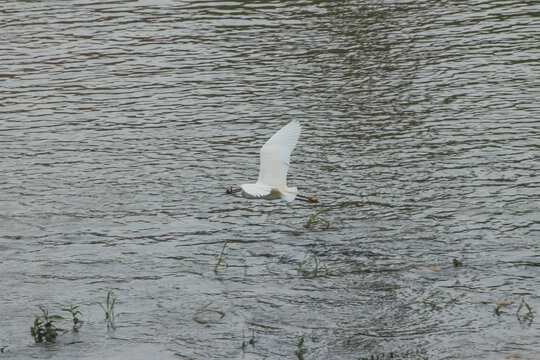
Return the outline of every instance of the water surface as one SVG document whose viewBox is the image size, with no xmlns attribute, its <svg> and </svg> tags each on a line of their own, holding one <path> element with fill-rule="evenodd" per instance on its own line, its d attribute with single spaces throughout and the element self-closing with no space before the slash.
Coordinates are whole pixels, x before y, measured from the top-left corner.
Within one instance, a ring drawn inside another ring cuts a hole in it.
<svg viewBox="0 0 540 360">
<path fill-rule="evenodd" d="M 503 359 L 514 355 L 533 360 L 540 354 L 539 40 L 540 22 L 535 1 L 3 1 L 0 5 L 0 358 L 194 359 L 296 359 L 297 342 L 304 336 L 305 359 L 356 359 L 371 356 L 400 359 Z M 303 132 L 292 158 L 288 184 L 319 198 L 320 204 L 251 201 L 224 195 L 226 187 L 256 180 L 258 174 L 258 149 L 274 132 L 294 118 L 303 124 Z M 78 333 L 63 333 L 55 345 L 36 345 L 28 332 L 40 305 L 68 317 L 61 325 L 69 330 L 69 315 L 60 309 L 79 304 L 85 322 Z M 117 296 L 116 330 L 108 330 L 99 303 L 113 290 Z M 331 225 L 310 230 L 303 226 L 318 210 Z M 313 262 L 301 272 L 297 263 L 317 258 L 319 267 L 316 274 Z M 522 300 L 533 309 L 535 316 L 531 324 L 526 318 Z M 496 301 L 512 303 L 495 314 Z M 241 346 L 255 334 L 255 345 Z M 214 272 L 225 243 L 224 258 Z"/>
</svg>

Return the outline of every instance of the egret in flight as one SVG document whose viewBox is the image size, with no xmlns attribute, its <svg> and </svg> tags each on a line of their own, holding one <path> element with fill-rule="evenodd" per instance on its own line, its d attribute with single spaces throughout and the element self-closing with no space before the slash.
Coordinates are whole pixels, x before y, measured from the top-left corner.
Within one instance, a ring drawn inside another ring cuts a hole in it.
<svg viewBox="0 0 540 360">
<path fill-rule="evenodd" d="M 275 133 L 263 146 L 260 150 L 260 170 L 258 179 L 255 184 L 243 184 L 238 188 L 229 187 L 225 193 L 230 194 L 241 192 L 242 196 L 251 199 L 283 199 L 289 203 L 296 199 L 312 203 L 318 203 L 317 199 L 313 197 L 298 194 L 298 189 L 295 187 L 287 187 L 286 180 L 291 154 L 298 140 L 301 130 L 301 126 L 299 122 L 294 120 Z"/>
</svg>

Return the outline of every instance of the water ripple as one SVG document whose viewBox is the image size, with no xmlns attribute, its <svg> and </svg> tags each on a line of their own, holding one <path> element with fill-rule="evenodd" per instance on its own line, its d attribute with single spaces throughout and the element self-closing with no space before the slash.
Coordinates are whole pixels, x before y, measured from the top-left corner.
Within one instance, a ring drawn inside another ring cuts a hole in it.
<svg viewBox="0 0 540 360">
<path fill-rule="evenodd" d="M 351 359 L 392 354 L 400 358 L 533 358 L 537 352 L 538 321 L 524 325 L 515 314 L 522 299 L 534 309 L 540 308 L 539 288 L 539 160 L 538 11 L 535 1 L 472 1 L 459 3 L 348 0 L 337 3 L 310 1 L 74 1 L 64 2 L 3 1 L 0 5 L 0 158 L 0 272 L 3 276 L 4 344 L 9 352 L 24 357 L 42 357 L 42 348 L 29 345 L 27 329 L 39 304 L 56 309 L 79 303 L 88 319 L 81 332 L 87 340 L 52 349 L 55 357 L 71 357 L 74 352 L 131 359 L 135 355 L 124 348 L 151 342 L 139 353 L 201 358 L 292 357 L 302 335 L 310 357 Z M 322 200 L 319 207 L 260 202 L 224 196 L 224 189 L 258 177 L 258 149 L 275 130 L 293 118 L 302 121 L 304 131 L 292 158 L 289 183 Z M 105 341 L 99 306 L 110 288 L 118 294 L 119 321 L 115 336 Z M 303 227 L 312 214 L 325 209 L 331 228 L 311 231 Z M 206 304 L 226 315 L 194 323 L 193 314 Z M 313 254 L 324 273 L 298 267 Z M 498 316 L 493 311 L 495 300 L 512 303 Z M 255 331 L 256 347 L 241 349 L 241 343 Z"/>
</svg>

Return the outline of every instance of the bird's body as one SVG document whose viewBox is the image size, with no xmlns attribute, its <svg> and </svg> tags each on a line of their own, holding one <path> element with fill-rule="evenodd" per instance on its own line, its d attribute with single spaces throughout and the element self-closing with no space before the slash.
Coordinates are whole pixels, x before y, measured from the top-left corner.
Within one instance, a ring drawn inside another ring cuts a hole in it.
<svg viewBox="0 0 540 360">
<path fill-rule="evenodd" d="M 265 199 L 272 200 L 281 198 L 282 193 L 279 189 L 259 183 L 253 184 L 244 184 L 240 185 L 242 192 L 242 196 L 251 199 Z"/>
<path fill-rule="evenodd" d="M 299 122 L 295 120 L 286 125 L 273 135 L 263 146 L 260 150 L 260 168 L 259 177 L 256 183 L 252 184 L 242 184 L 239 189 L 228 188 L 227 193 L 233 193 L 241 191 L 242 196 L 251 199 L 282 199 L 288 202 L 292 202 L 296 198 L 309 202 L 318 202 L 315 198 L 299 195 L 297 187 L 288 187 L 286 179 L 289 166 L 291 153 L 295 147 L 301 132 L 301 127 Z"/>
</svg>

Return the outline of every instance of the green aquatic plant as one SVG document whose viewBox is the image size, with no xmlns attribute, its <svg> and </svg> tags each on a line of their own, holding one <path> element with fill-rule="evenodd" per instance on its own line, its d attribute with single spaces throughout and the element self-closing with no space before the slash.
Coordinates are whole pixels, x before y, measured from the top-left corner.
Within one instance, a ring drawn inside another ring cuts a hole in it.
<svg viewBox="0 0 540 360">
<path fill-rule="evenodd" d="M 329 211 L 327 208 L 326 210 L 322 210 L 317 212 L 316 213 L 311 215 L 304 227 L 312 231 L 315 231 L 317 227 L 325 229 L 328 229 L 330 226 L 330 221 L 326 219 L 321 217 L 320 215 L 328 212 Z"/>
<path fill-rule="evenodd" d="M 252 330 L 252 336 L 247 342 L 245 338 L 244 330 L 242 331 L 243 337 L 242 345 L 241 346 L 242 350 L 246 350 L 245 349 L 248 345 L 252 345 L 253 348 L 255 343 L 256 342 L 255 337 L 255 332 L 256 331 Z"/>
<path fill-rule="evenodd" d="M 115 327 L 115 306 L 117 298 L 115 294 L 112 290 L 108 290 L 105 305 L 99 303 L 105 314 L 105 320 L 107 323 L 107 327 L 113 329 L 114 331 Z"/>
<path fill-rule="evenodd" d="M 304 336 L 303 334 L 296 344 L 297 349 L 295 352 L 296 355 L 298 360 L 302 360 L 304 359 L 304 355 L 307 351 L 307 350 L 304 346 Z"/>
<path fill-rule="evenodd" d="M 453 258 L 452 261 L 454 267 L 459 267 L 459 266 L 463 265 L 463 260 L 460 260 L 456 258 Z"/>
<path fill-rule="evenodd" d="M 500 311 L 505 307 L 509 306 L 513 303 L 505 301 L 504 301 L 497 301 L 493 302 L 482 302 L 485 304 L 493 304 L 495 305 L 493 309 L 494 314 L 498 316 L 499 316 L 504 312 Z"/>
<path fill-rule="evenodd" d="M 317 212 L 311 215 L 310 216 L 304 227 L 312 231 L 321 230 L 326 230 L 333 226 L 337 224 L 343 225 L 343 220 L 339 218 L 335 218 L 329 219 L 331 218 L 320 216 L 326 214 L 330 211 L 326 209 Z"/>
<path fill-rule="evenodd" d="M 520 322 L 525 323 L 526 323 L 530 326 L 532 324 L 534 316 L 532 309 L 525 301 L 522 297 L 520 304 L 517 309 L 516 316 Z M 522 316 L 522 308 L 524 313 Z"/>
<path fill-rule="evenodd" d="M 298 273 L 301 275 L 306 276 L 317 277 L 321 275 L 319 274 L 327 275 L 330 273 L 329 269 L 321 263 L 320 259 L 315 255 L 311 255 L 305 254 L 304 259 L 298 262 Z"/>
<path fill-rule="evenodd" d="M 224 316 L 225 318 L 225 313 L 221 311 L 215 309 L 211 309 L 208 307 L 212 304 L 210 302 L 197 310 L 193 316 L 193 320 L 200 323 L 206 323 L 206 321 L 202 319 L 202 315 L 206 313 L 215 313 L 219 315 L 221 320 Z"/>
<path fill-rule="evenodd" d="M 218 259 L 214 267 L 214 273 L 218 273 L 219 268 L 222 264 L 224 265 L 226 269 L 228 269 L 228 265 L 226 262 L 226 257 L 225 250 L 227 245 L 227 241 L 225 241 L 222 249 Z"/>
<path fill-rule="evenodd" d="M 73 305 L 69 308 L 65 308 L 61 310 L 71 313 L 72 317 L 73 325 L 73 330 L 77 332 L 84 322 L 84 321 L 79 318 L 79 316 L 83 316 L 80 310 L 78 310 L 79 306 L 73 306 Z"/>
<path fill-rule="evenodd" d="M 32 327 L 30 328 L 31 334 L 34 338 L 36 342 L 40 343 L 44 341 L 49 342 L 54 342 L 59 332 L 64 330 L 60 328 L 57 328 L 55 322 L 59 320 L 63 319 L 63 317 L 56 315 L 50 315 L 48 309 L 39 306 L 42 313 L 40 316 L 36 316 Z"/>
</svg>

